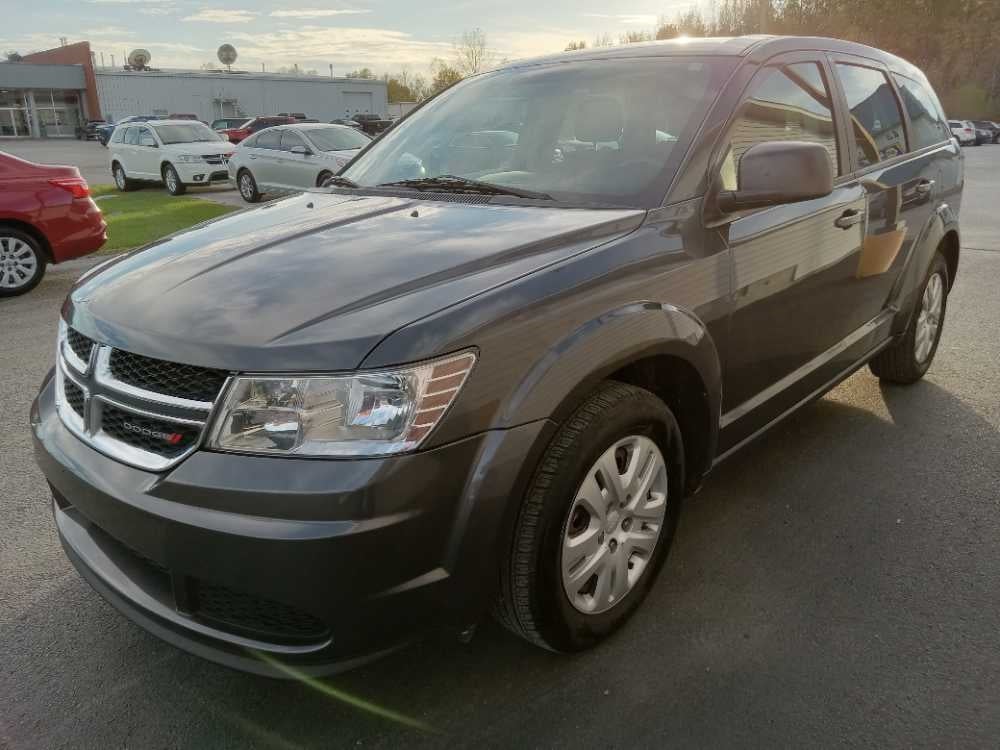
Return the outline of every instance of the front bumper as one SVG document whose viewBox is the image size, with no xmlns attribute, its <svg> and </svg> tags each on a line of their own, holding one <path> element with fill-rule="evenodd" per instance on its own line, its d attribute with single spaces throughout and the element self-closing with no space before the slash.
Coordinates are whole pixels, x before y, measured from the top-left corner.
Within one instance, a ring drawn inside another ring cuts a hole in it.
<svg viewBox="0 0 1000 750">
<path fill-rule="evenodd" d="M 173 164 L 182 182 L 187 185 L 205 185 L 217 182 L 229 180 L 228 168 L 226 163 L 215 164 L 207 162 L 201 163 L 178 163 Z"/>
<path fill-rule="evenodd" d="M 400 645 L 421 632 L 436 627 L 462 627 L 482 615 L 491 598 L 498 547 L 512 503 L 521 494 L 529 467 L 553 428 L 548 421 L 483 434 L 425 452 L 392 458 L 338 461 L 244 456 L 198 451 L 165 475 L 127 467 L 91 449 L 66 429 L 56 414 L 52 381 L 47 382 L 36 400 L 31 415 L 37 461 L 53 489 L 55 522 L 68 556 L 94 588 L 131 619 L 174 645 L 227 666 L 270 676 L 286 676 L 275 660 L 306 674 L 324 674 L 344 669 Z"/>
</svg>

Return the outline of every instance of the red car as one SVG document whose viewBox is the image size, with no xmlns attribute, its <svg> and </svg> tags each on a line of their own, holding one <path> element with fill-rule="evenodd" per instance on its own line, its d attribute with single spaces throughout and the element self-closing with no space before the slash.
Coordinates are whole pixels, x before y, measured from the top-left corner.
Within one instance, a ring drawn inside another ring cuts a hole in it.
<svg viewBox="0 0 1000 750">
<path fill-rule="evenodd" d="M 47 263 L 58 263 L 92 253 L 101 247 L 107 239 L 107 226 L 100 209 L 90 196 L 89 186 L 75 167 L 36 164 L 0 151 L 0 297 L 10 297 L 28 292 L 42 280 Z"/>
<path fill-rule="evenodd" d="M 297 118 L 289 116 L 259 116 L 246 121 L 241 127 L 224 129 L 217 132 L 225 136 L 233 143 L 239 143 L 253 134 L 259 131 L 272 126 L 294 123 L 298 122 Z"/>
</svg>

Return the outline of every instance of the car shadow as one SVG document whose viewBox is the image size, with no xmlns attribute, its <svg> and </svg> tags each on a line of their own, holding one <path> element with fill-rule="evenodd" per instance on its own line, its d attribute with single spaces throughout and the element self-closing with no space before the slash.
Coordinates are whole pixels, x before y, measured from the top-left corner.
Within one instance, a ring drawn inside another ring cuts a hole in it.
<svg viewBox="0 0 1000 750">
<path fill-rule="evenodd" d="M 930 628 L 938 616 L 921 608 L 923 581 L 938 582 L 940 606 L 962 606 L 983 592 L 955 585 L 975 573 L 975 558 L 955 559 L 945 572 L 935 568 L 969 533 L 957 517 L 988 512 L 977 492 L 999 483 L 995 459 L 1000 453 L 1000 436 L 992 424 L 954 395 L 927 380 L 909 388 L 885 387 L 865 371 L 801 411 L 716 468 L 700 494 L 688 499 L 672 554 L 647 601 L 628 625 L 595 652 L 561 656 L 524 644 L 487 619 L 468 645 L 443 636 L 429 638 L 366 667 L 320 681 L 280 682 L 233 672 L 179 652 L 131 625 L 96 597 L 65 565 L 26 615 L 0 627 L 0 642 L 7 642 L 9 628 L 31 630 L 38 650 L 28 655 L 35 689 L 78 694 L 74 715 L 49 718 L 42 734 L 52 747 L 78 735 L 116 746 L 305 748 L 355 746 L 650 746 L 669 736 L 673 745 L 729 744 L 740 737 L 756 744 L 812 744 L 818 730 L 826 737 L 859 737 L 859 719 L 888 705 L 913 714 L 914 727 L 929 719 L 897 702 L 911 672 L 924 668 L 913 655 L 938 645 Z M 969 451 L 993 459 L 990 481 L 961 475 Z M 32 720 L 24 695 L 3 695 L 12 727 Z M 967 620 L 971 638 L 988 624 Z M 69 639 L 75 648 L 52 647 Z"/>
</svg>

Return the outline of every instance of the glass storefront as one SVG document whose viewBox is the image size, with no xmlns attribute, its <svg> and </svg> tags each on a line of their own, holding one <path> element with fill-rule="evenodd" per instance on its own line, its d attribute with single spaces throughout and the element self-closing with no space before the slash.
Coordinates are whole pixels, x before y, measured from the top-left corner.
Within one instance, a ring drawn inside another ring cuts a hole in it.
<svg viewBox="0 0 1000 750">
<path fill-rule="evenodd" d="M 75 91 L 38 89 L 32 90 L 9 89 L 0 91 L 0 136 L 13 137 L 30 137 L 34 135 L 42 137 L 74 137 L 78 129 L 83 123 L 79 92 Z M 37 125 L 37 133 L 32 133 L 33 125 Z"/>
</svg>

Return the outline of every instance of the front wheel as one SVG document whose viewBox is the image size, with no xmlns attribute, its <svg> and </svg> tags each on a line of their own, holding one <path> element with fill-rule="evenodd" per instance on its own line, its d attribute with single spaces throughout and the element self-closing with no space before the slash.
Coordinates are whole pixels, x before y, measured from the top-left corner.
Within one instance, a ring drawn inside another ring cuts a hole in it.
<svg viewBox="0 0 1000 750">
<path fill-rule="evenodd" d="M 666 557 L 677 524 L 684 487 L 684 453 L 680 429 L 668 407 L 650 391 L 613 381 L 604 382 L 562 426 L 543 456 L 520 509 L 510 545 L 500 570 L 500 591 L 493 611 L 503 625 L 518 635 L 546 649 L 563 652 L 579 651 L 594 646 L 624 624 L 643 601 Z"/>
<path fill-rule="evenodd" d="M 936 253 L 913 310 L 910 322 L 900 341 L 878 354 L 869 364 L 872 373 L 884 381 L 902 384 L 911 384 L 922 378 L 929 368 L 938 347 L 945 317 L 949 285 L 948 266 L 941 253 Z"/>
<path fill-rule="evenodd" d="M 33 237 L 17 229 L 0 226 L 0 297 L 12 297 L 26 293 L 39 284 L 44 275 L 47 260 L 38 241 Z"/>
<path fill-rule="evenodd" d="M 186 187 L 182 181 L 173 165 L 167 164 L 163 169 L 163 179 L 168 193 L 173 196 L 178 196 L 185 193 Z"/>
</svg>

